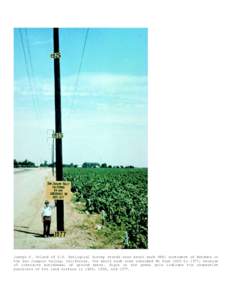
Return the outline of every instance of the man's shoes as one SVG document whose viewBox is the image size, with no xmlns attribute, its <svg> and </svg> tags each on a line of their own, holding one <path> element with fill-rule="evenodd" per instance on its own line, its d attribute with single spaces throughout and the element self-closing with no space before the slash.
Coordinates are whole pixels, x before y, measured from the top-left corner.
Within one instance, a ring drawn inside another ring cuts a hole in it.
<svg viewBox="0 0 232 300">
<path fill-rule="evenodd" d="M 50 237 L 50 234 L 43 234 L 43 237 L 46 238 Z"/>
</svg>

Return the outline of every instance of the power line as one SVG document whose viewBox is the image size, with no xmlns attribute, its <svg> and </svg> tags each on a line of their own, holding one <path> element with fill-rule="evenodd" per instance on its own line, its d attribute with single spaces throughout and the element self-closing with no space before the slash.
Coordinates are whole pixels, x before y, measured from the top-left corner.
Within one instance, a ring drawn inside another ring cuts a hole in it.
<svg viewBox="0 0 232 300">
<path fill-rule="evenodd" d="M 27 58 L 27 52 L 25 46 L 24 40 L 23 33 L 21 29 L 19 29 L 19 35 L 22 48 L 23 51 L 24 61 L 26 69 L 26 73 L 28 80 L 30 88 L 32 92 L 32 96 L 35 113 L 37 120 L 39 120 L 38 116 L 39 116 L 38 110 L 36 102 L 36 97 L 35 90 L 33 84 L 31 72 L 30 67 L 32 68 L 32 74 L 33 72 L 32 62 L 31 60 L 31 56 L 29 53 L 30 66 L 29 66 Z M 30 54 L 30 51 L 29 52 Z"/>
<path fill-rule="evenodd" d="M 72 111 L 73 111 L 74 101 L 74 100 L 77 96 L 78 87 L 79 83 L 80 75 L 83 63 L 85 51 L 88 37 L 89 32 L 89 28 L 87 28 L 86 31 L 83 45 L 82 50 L 80 62 L 79 66 L 77 70 L 76 79 L 74 83 L 74 93 L 72 99 L 72 101 L 68 118 L 68 120 L 70 116 Z"/>
<path fill-rule="evenodd" d="M 31 68 L 32 81 L 34 88 L 34 89 L 36 93 L 36 89 L 38 92 L 38 87 L 34 73 L 34 70 L 32 62 L 32 57 L 30 49 L 30 44 L 29 40 L 28 31 L 26 28 L 24 31 L 25 32 L 26 42 L 26 46 L 28 54 L 29 60 L 30 70 Z M 35 97 L 38 105 L 39 102 L 37 97 L 37 93 L 36 94 L 35 92 Z"/>
<path fill-rule="evenodd" d="M 37 95 L 38 89 L 38 85 L 36 79 L 32 62 L 32 57 L 30 48 L 30 44 L 29 40 L 28 31 L 26 28 L 24 31 L 25 32 L 26 42 L 26 47 L 29 59 L 29 66 L 30 66 L 32 82 L 34 93 L 35 102 L 36 102 L 38 111 L 40 114 L 39 105 L 39 100 Z"/>
<path fill-rule="evenodd" d="M 32 63 L 32 58 L 29 44 L 29 40 L 28 33 L 27 29 L 24 29 L 24 33 L 26 38 L 25 41 L 26 39 L 26 46 L 28 54 L 30 67 L 31 68 L 31 72 L 33 79 L 34 77 L 34 71 Z"/>
</svg>

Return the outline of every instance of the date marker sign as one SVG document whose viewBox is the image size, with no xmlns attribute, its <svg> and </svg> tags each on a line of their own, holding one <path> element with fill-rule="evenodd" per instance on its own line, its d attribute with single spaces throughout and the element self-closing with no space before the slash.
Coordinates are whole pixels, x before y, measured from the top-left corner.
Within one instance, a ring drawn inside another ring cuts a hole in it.
<svg viewBox="0 0 232 300">
<path fill-rule="evenodd" d="M 47 181 L 46 186 L 46 199 L 49 201 L 59 200 L 70 201 L 72 196 L 71 189 L 71 182 L 67 181 Z"/>
</svg>

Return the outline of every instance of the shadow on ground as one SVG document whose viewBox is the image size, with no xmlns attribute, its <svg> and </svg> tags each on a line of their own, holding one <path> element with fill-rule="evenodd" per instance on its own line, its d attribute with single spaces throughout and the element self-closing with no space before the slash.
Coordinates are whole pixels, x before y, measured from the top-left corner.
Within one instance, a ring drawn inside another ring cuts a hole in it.
<svg viewBox="0 0 232 300">
<path fill-rule="evenodd" d="M 44 238 L 43 234 L 35 232 L 28 231 L 19 229 L 17 229 L 15 227 L 14 231 L 22 233 L 24 233 L 32 235 L 35 237 L 40 238 Z M 17 227 L 24 228 L 29 228 L 27 227 L 21 226 L 17 226 Z M 54 234 L 50 234 L 50 237 L 54 236 Z"/>
</svg>

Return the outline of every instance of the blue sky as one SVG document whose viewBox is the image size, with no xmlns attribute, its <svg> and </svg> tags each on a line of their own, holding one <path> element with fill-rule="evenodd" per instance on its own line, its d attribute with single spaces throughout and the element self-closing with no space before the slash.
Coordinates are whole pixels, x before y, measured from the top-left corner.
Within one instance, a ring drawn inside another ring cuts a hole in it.
<svg viewBox="0 0 232 300">
<path fill-rule="evenodd" d="M 116 165 L 128 165 L 132 164 L 140 167 L 147 166 L 147 30 L 142 28 L 83 28 L 60 28 L 61 74 L 62 130 L 64 134 L 63 145 L 63 160 L 66 164 L 71 162 L 81 164 L 86 161 L 91 161 Z M 49 138 L 51 131 L 54 127 L 54 85 L 53 62 L 49 55 L 53 52 L 52 29 L 44 28 L 20 28 L 14 30 L 14 155 L 16 159 L 21 160 L 26 158 L 39 163 L 45 160 L 51 161 L 51 139 Z M 83 53 L 84 43 L 86 48 Z"/>
</svg>

